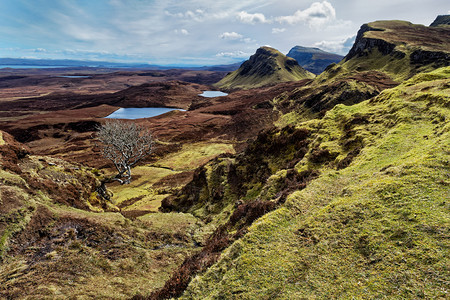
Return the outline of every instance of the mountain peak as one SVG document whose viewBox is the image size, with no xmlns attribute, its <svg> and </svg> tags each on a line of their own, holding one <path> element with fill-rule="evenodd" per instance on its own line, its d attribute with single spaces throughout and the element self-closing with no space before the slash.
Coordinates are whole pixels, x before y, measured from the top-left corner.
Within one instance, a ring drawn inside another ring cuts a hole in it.
<svg viewBox="0 0 450 300">
<path fill-rule="evenodd" d="M 259 87 L 266 85 L 290 81 L 295 81 L 303 79 L 313 78 L 314 75 L 302 68 L 295 59 L 286 56 L 279 51 L 266 45 L 257 49 L 254 55 L 253 55 L 241 65 L 239 69 L 229 74 L 215 85 L 223 89 L 245 89 Z"/>
<path fill-rule="evenodd" d="M 333 63 L 337 63 L 342 60 L 343 56 L 327 52 L 315 47 L 306 47 L 297 45 L 290 50 L 287 56 L 296 59 L 299 64 L 304 68 L 309 71 L 315 74 L 320 74 L 325 70 L 327 66 Z"/>
</svg>

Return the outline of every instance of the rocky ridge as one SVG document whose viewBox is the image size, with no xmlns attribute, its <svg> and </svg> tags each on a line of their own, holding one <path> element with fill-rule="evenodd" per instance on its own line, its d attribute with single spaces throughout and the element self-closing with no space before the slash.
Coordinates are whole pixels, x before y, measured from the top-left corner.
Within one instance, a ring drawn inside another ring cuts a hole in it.
<svg viewBox="0 0 450 300">
<path fill-rule="evenodd" d="M 333 63 L 339 63 L 344 56 L 339 55 L 332 53 L 327 52 L 322 50 L 318 48 L 295 46 L 288 52 L 287 56 L 296 59 L 299 64 L 305 69 L 317 75 L 323 72 L 327 66 Z"/>
<path fill-rule="evenodd" d="M 261 47 L 249 59 L 242 64 L 238 70 L 230 73 L 217 83 L 214 85 L 217 87 L 226 90 L 255 88 L 267 85 L 272 85 L 283 82 L 296 81 L 303 79 L 310 79 L 315 76 L 301 67 L 295 59 L 286 56 L 277 50 L 269 47 Z"/>
</svg>

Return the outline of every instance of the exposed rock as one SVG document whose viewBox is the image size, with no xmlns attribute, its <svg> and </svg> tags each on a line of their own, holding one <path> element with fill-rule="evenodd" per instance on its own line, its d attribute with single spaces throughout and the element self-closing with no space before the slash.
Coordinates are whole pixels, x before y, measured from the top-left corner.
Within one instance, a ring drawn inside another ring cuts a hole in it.
<svg viewBox="0 0 450 300">
<path fill-rule="evenodd" d="M 450 25 L 450 15 L 440 15 L 430 24 L 430 28 L 431 27 L 443 26 Z"/>
<path fill-rule="evenodd" d="M 323 72 L 327 66 L 333 63 L 337 63 L 342 60 L 343 56 L 327 52 L 322 50 L 318 48 L 295 46 L 289 52 L 286 56 L 296 59 L 299 64 L 305 69 L 315 74 L 319 74 Z"/>
<path fill-rule="evenodd" d="M 448 66 L 450 63 L 450 27 L 446 26 L 440 26 L 430 27 L 414 24 L 404 21 L 378 21 L 362 25 L 357 35 L 354 45 L 344 59 L 342 65 L 352 71 L 359 71 L 378 70 L 386 73 L 395 80 L 402 80 L 407 79 L 420 72 L 430 71 L 440 67 Z"/>
</svg>

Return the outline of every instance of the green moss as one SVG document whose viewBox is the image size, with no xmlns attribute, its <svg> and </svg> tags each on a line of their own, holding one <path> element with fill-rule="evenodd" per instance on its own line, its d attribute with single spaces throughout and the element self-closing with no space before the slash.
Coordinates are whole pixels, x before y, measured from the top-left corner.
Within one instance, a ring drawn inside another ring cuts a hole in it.
<svg viewBox="0 0 450 300">
<path fill-rule="evenodd" d="M 34 209 L 34 208 L 31 204 L 29 207 L 25 207 L 17 209 L 10 212 L 1 216 L 0 221 L 7 224 L 1 233 L 0 238 L 0 262 L 3 260 L 5 255 L 9 249 L 9 241 L 12 236 L 17 233 L 24 229 L 30 220 Z"/>
<path fill-rule="evenodd" d="M 336 171 L 332 163 L 319 166 L 321 175 L 303 190 L 292 193 L 284 206 L 262 217 L 251 226 L 248 233 L 224 252 L 220 260 L 205 273 L 195 278 L 191 283 L 182 298 L 281 299 L 314 298 L 446 298 L 450 245 L 447 239 L 450 221 L 450 182 L 448 176 L 450 172 L 450 127 L 448 123 L 450 112 L 446 104 L 449 95 L 450 79 L 442 77 L 450 68 L 445 68 L 426 75 L 420 75 L 392 90 L 386 91 L 376 98 L 350 107 L 338 106 L 327 113 L 324 118 L 300 125 L 311 128 L 314 148 L 333 148 L 341 154 L 349 150 L 343 145 L 350 132 L 362 138 L 362 150 L 345 169 Z M 280 171 L 269 180 L 276 182 L 276 177 L 284 174 Z M 416 94 L 419 87 L 423 94 Z"/>
<path fill-rule="evenodd" d="M 3 138 L 3 134 L 0 130 L 0 146 L 3 145 L 7 144 L 6 143 Z"/>
<path fill-rule="evenodd" d="M 5 171 L 0 169 L 0 180 L 2 184 L 6 185 L 17 186 L 21 186 L 26 187 L 27 185 L 26 181 L 19 175 Z"/>
<path fill-rule="evenodd" d="M 204 142 L 200 143 L 189 144 L 183 145 L 182 149 L 176 153 L 170 154 L 159 160 L 155 165 L 161 167 L 169 168 L 173 170 L 192 170 L 204 164 L 213 159 L 219 155 L 225 153 L 234 153 L 234 148 L 232 144 L 218 143 L 207 143 Z"/>
</svg>

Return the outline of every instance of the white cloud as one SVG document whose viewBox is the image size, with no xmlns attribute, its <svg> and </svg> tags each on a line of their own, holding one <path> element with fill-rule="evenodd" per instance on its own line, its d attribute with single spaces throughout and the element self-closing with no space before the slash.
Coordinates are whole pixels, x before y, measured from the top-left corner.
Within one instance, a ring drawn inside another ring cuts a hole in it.
<svg viewBox="0 0 450 300">
<path fill-rule="evenodd" d="M 37 48 L 33 50 L 34 52 L 39 53 L 43 53 L 47 52 L 47 50 L 43 48 Z"/>
<path fill-rule="evenodd" d="M 197 9 L 195 10 L 188 10 L 184 12 L 172 13 L 166 10 L 164 13 L 167 16 L 183 19 L 193 20 L 199 22 L 203 22 L 208 20 L 219 19 L 224 19 L 228 17 L 229 17 L 229 13 L 224 11 L 216 13 L 211 13 L 201 9 Z"/>
<path fill-rule="evenodd" d="M 168 16 L 179 18 L 183 18 L 192 19 L 196 21 L 202 21 L 205 15 L 205 11 L 201 10 L 202 9 L 198 9 L 193 11 L 191 10 L 187 10 L 186 12 L 170 13 L 169 11 L 165 11 L 165 14 Z"/>
<path fill-rule="evenodd" d="M 173 31 L 177 34 L 185 35 L 189 35 L 189 31 L 185 29 L 179 29 L 181 30 L 176 29 Z"/>
<path fill-rule="evenodd" d="M 216 54 L 217 57 L 223 57 L 240 58 L 247 58 L 252 55 L 252 53 L 248 53 L 238 50 L 239 51 L 227 52 L 221 52 Z"/>
<path fill-rule="evenodd" d="M 344 38 L 346 39 L 336 40 L 322 41 L 314 43 L 314 46 L 319 48 L 323 50 L 338 54 L 345 55 L 346 55 L 351 48 L 353 44 L 356 37 L 357 36 L 351 36 L 353 37 Z"/>
<path fill-rule="evenodd" d="M 270 23 L 271 21 L 266 19 L 265 15 L 261 13 L 250 14 L 245 11 L 240 11 L 242 12 L 237 13 L 236 17 L 240 22 L 248 24 L 265 23 Z"/>
<path fill-rule="evenodd" d="M 256 41 L 252 39 L 244 36 L 238 33 L 234 32 L 225 32 L 221 34 L 220 33 L 219 38 L 224 40 L 239 41 L 246 43 L 251 43 Z"/>
<path fill-rule="evenodd" d="M 272 33 L 275 34 L 281 33 L 286 31 L 286 28 L 272 28 Z"/>
<path fill-rule="evenodd" d="M 236 40 L 244 38 L 242 37 L 244 36 L 240 34 L 235 32 L 225 32 L 218 36 L 222 39 L 231 40 Z"/>
<path fill-rule="evenodd" d="M 286 23 L 291 25 L 302 22 L 308 24 L 312 28 L 319 28 L 325 24 L 330 22 L 336 19 L 336 12 L 333 6 L 327 0 L 322 2 L 316 2 L 312 3 L 310 7 L 304 10 L 297 10 L 293 15 L 277 17 L 276 20 L 281 23 Z"/>
</svg>

